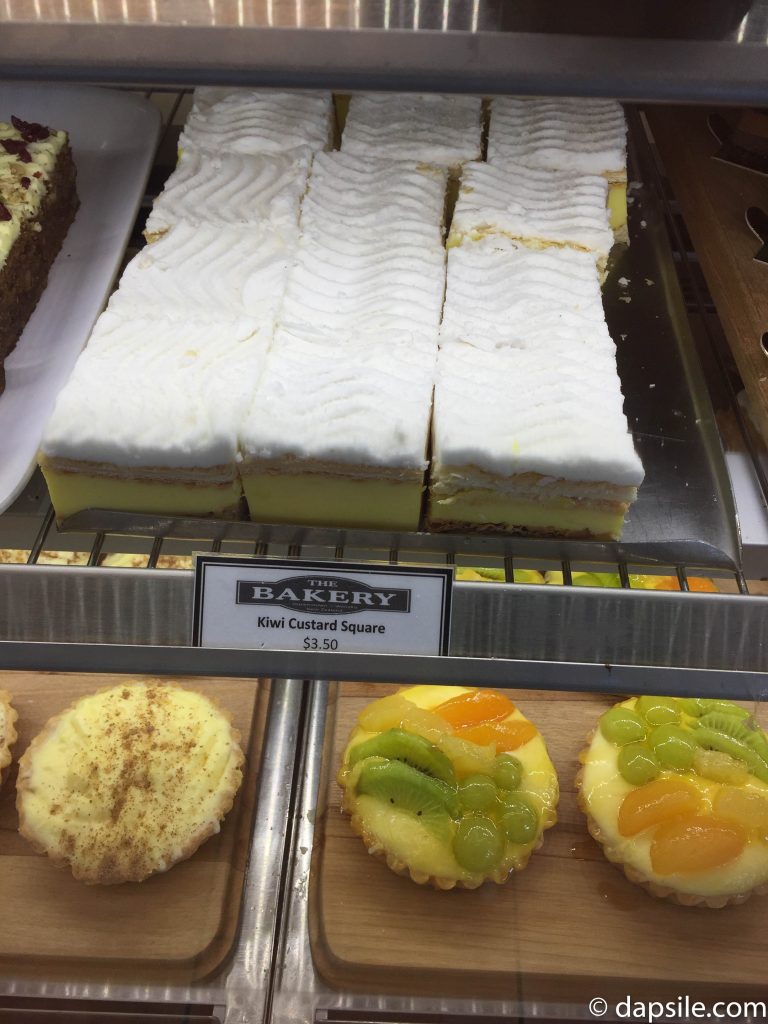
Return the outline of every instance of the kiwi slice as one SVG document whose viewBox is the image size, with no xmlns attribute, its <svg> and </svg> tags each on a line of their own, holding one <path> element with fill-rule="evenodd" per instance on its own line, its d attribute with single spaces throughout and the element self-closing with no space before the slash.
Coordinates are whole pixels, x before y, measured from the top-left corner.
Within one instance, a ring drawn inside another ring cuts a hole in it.
<svg viewBox="0 0 768 1024">
<path fill-rule="evenodd" d="M 684 711 L 691 716 L 698 718 L 710 712 L 719 712 L 740 719 L 749 718 L 749 712 L 732 702 L 724 699 L 706 698 L 685 698 L 680 701 Z"/>
<path fill-rule="evenodd" d="M 719 751 L 723 754 L 728 754 L 744 764 L 749 771 L 763 782 L 768 782 L 768 766 L 763 760 L 742 737 L 719 731 L 710 726 L 701 725 L 699 720 L 698 728 L 692 730 L 691 734 L 698 744 L 709 751 Z"/>
<path fill-rule="evenodd" d="M 369 795 L 398 809 L 412 814 L 435 831 L 444 833 L 451 818 L 459 819 L 461 812 L 455 791 L 445 784 L 400 761 L 393 760 L 385 763 L 372 763 L 363 767 L 357 782 L 357 793 L 363 795 Z"/>
<path fill-rule="evenodd" d="M 348 761 L 351 766 L 363 759 L 374 756 L 383 757 L 393 761 L 402 762 L 435 779 L 440 780 L 454 787 L 456 783 L 455 773 L 451 762 L 447 756 L 433 744 L 420 735 L 397 728 L 393 728 L 351 748 Z"/>
</svg>

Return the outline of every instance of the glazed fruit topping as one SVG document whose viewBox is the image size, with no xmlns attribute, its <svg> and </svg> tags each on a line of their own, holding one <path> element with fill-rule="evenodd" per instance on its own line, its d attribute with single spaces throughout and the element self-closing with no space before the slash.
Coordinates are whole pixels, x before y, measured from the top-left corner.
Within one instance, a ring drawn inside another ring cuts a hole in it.
<svg viewBox="0 0 768 1024">
<path fill-rule="evenodd" d="M 694 814 L 700 807 L 701 799 L 695 787 L 681 779 L 672 777 L 654 780 L 629 792 L 622 802 L 618 817 L 618 828 L 622 836 L 633 836 L 651 827 L 682 814 Z"/>
<path fill-rule="evenodd" d="M 747 829 L 756 829 L 764 835 L 768 832 L 768 797 L 752 791 L 725 785 L 720 790 L 714 800 L 713 809 L 716 815 L 722 819 L 742 826 Z"/>
<path fill-rule="evenodd" d="M 450 699 L 439 705 L 434 712 L 455 727 L 471 726 L 503 719 L 515 711 L 515 706 L 508 698 L 494 691 L 486 690 L 474 690 Z"/>
<path fill-rule="evenodd" d="M 25 163 L 29 163 L 33 160 L 24 141 L 12 139 L 0 139 L 0 143 L 6 151 L 10 154 L 18 157 L 21 162 Z"/>
<path fill-rule="evenodd" d="M 28 189 L 31 184 L 31 180 L 28 176 L 24 176 L 20 179 L 20 183 L 24 189 Z"/>
<path fill-rule="evenodd" d="M 620 747 L 618 757 L 618 768 L 623 779 L 634 786 L 640 786 L 651 781 L 658 776 L 660 769 L 659 762 L 652 750 L 644 744 L 638 743 L 631 743 Z"/>
<path fill-rule="evenodd" d="M 674 818 L 660 825 L 655 833 L 650 852 L 653 870 L 660 875 L 703 872 L 723 866 L 738 857 L 746 846 L 747 838 L 745 830 L 737 825 L 714 817 L 694 815 Z"/>
<path fill-rule="evenodd" d="M 538 730 L 530 721 L 520 719 L 502 722 L 494 722 L 465 727 L 457 729 L 457 735 L 466 740 L 482 746 L 493 744 L 498 753 L 515 750 L 522 746 L 538 735 Z"/>
<path fill-rule="evenodd" d="M 504 840 L 500 829 L 492 819 L 484 815 L 474 814 L 461 819 L 453 843 L 454 854 L 459 864 L 469 872 L 486 872 L 494 869 L 502 859 L 504 851 Z"/>
<path fill-rule="evenodd" d="M 600 730 L 602 734 L 608 741 L 620 746 L 633 742 L 638 742 L 644 740 L 647 734 L 647 726 L 641 717 L 631 709 L 621 706 L 617 706 L 607 710 L 600 720 Z"/>
<path fill-rule="evenodd" d="M 21 135 L 23 140 L 28 143 L 43 141 L 50 136 L 50 130 L 46 127 L 38 123 L 32 122 L 27 122 L 18 117 L 11 115 L 11 121 L 12 125 Z"/>
</svg>

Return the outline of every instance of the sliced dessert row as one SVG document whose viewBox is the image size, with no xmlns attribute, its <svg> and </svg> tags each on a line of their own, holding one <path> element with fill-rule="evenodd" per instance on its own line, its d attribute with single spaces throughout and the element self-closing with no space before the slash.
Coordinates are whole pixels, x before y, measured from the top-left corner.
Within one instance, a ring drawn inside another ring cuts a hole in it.
<svg viewBox="0 0 768 1024">
<path fill-rule="evenodd" d="M 559 793 L 557 776 L 541 734 L 505 694 L 469 687 L 415 686 L 380 699 L 363 708 L 344 751 L 338 776 L 344 811 L 371 854 L 381 857 L 393 871 L 439 889 L 474 888 L 489 880 L 501 884 L 526 865 L 555 821 Z M 768 893 L 768 737 L 745 708 L 722 698 L 631 697 L 604 712 L 581 755 L 576 787 L 589 830 L 608 858 L 651 894 L 683 905 L 716 908 L 743 902 L 751 893 Z"/>
<path fill-rule="evenodd" d="M 339 152 L 323 152 L 331 142 L 331 96 L 200 89 L 180 141 L 181 159 L 146 223 L 149 244 L 129 266 L 54 412 L 42 445 L 41 460 L 59 519 L 88 506 L 164 514 L 234 514 L 244 491 L 251 517 L 259 521 L 414 530 L 420 526 L 431 438 L 432 458 L 427 522 L 434 528 L 485 529 L 617 538 L 643 475 L 626 423 L 613 346 L 604 320 L 599 284 L 614 237 L 608 215 L 608 180 L 620 185 L 625 149 L 623 114 L 618 104 L 586 104 L 586 112 L 525 100 L 495 100 L 490 113 L 490 163 L 482 163 L 482 105 L 479 97 L 360 95 L 351 99 Z M 444 242 L 448 180 L 460 184 L 448 240 L 447 289 Z M 162 379 L 151 366 L 154 352 L 164 359 Z M 558 158 L 570 147 L 577 154 L 567 169 Z M 166 388 L 178 394 L 178 405 L 163 400 Z M 101 363 L 111 357 L 119 364 L 111 375 Z M 104 372 L 104 384 L 92 392 L 95 375 Z M 585 387 L 600 397 L 585 404 Z"/>
</svg>

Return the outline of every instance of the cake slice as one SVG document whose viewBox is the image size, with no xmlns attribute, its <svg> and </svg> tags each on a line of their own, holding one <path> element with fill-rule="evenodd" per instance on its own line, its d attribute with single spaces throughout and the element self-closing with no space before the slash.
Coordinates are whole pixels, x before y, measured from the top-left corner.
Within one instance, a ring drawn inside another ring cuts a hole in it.
<svg viewBox="0 0 768 1024">
<path fill-rule="evenodd" d="M 445 252 L 442 242 L 446 171 L 434 167 L 420 166 L 413 161 L 378 161 L 335 153 L 319 155 L 315 160 L 301 216 L 301 235 L 296 260 L 290 275 L 281 317 L 282 325 L 347 333 L 394 330 L 424 332 L 436 337 L 444 294 Z"/>
<path fill-rule="evenodd" d="M 568 247 L 534 250 L 503 236 L 490 236 L 449 250 L 447 269 L 447 284 L 440 339 L 443 346 L 456 342 L 490 350 L 511 347 L 576 355 L 582 346 L 613 354 L 614 345 L 605 322 L 595 255 Z"/>
<path fill-rule="evenodd" d="M 333 109 L 331 93 L 322 92 L 258 90 L 214 87 L 195 90 L 193 107 L 179 140 L 179 148 L 183 152 L 189 148 L 200 147 L 214 152 L 261 153 L 282 153 L 303 148 L 316 152 L 329 148 L 333 141 Z"/>
<path fill-rule="evenodd" d="M 392 93 L 358 93 L 351 97 L 342 138 L 342 151 L 351 155 L 388 159 L 409 159 L 446 167 L 456 174 L 466 161 L 482 159 L 482 101 L 480 96 Z"/>
<path fill-rule="evenodd" d="M 614 357 L 607 352 L 583 348 L 573 354 L 511 348 L 488 351 L 457 343 L 442 347 L 438 361 L 433 422 L 433 445 L 428 520 L 432 529 L 490 530 L 548 535 L 610 539 L 620 536 L 626 512 L 644 475 L 627 427 Z"/>
<path fill-rule="evenodd" d="M 192 147 L 184 150 L 177 166 L 154 203 L 148 219 L 144 233 L 148 241 L 155 241 L 169 230 L 180 223 L 195 225 L 224 225 L 249 229 L 258 235 L 275 234 L 287 242 L 297 235 L 301 199 L 306 189 L 310 163 L 307 156 L 291 154 L 269 154 L 213 153 Z"/>
<path fill-rule="evenodd" d="M 366 335 L 293 334 L 279 331 L 241 433 L 242 462 L 240 470 L 252 520 L 264 522 L 286 522 L 313 525 L 410 530 L 418 528 L 424 482 L 436 348 L 436 340 L 406 332 Z"/>
<path fill-rule="evenodd" d="M 76 192 L 76 173 L 67 133 L 12 117 L 11 123 L 0 123 L 0 394 L 5 384 L 3 361 L 15 346 L 45 288 L 49 271 L 73 220 L 79 204 Z"/>
<path fill-rule="evenodd" d="M 567 246 L 595 253 L 600 274 L 604 274 L 607 258 L 614 241 L 606 205 L 608 186 L 604 176 L 570 171 L 554 171 L 529 168 L 517 163 L 505 162 L 501 164 L 470 163 L 465 166 L 448 241 L 448 247 L 459 245 L 465 240 L 477 240 L 487 236 L 502 235 L 519 241 L 531 248 Z"/>
<path fill-rule="evenodd" d="M 626 164 L 626 123 L 621 105 L 612 99 L 539 97 L 497 97 L 492 100 L 488 145 L 488 159 L 490 163 L 518 163 L 533 168 L 603 175 L 609 183 L 608 202 L 612 227 L 618 239 L 627 241 Z"/>
<path fill-rule="evenodd" d="M 110 309 L 124 317 L 153 315 L 181 319 L 230 320 L 242 316 L 254 318 L 267 329 L 272 329 L 285 288 L 294 243 L 284 241 L 276 234 L 259 234 L 244 229 L 212 224 L 193 225 L 183 220 L 154 243 L 149 244 L 126 266 L 118 290 L 110 300 Z"/>
<path fill-rule="evenodd" d="M 191 515 L 233 514 L 242 495 L 237 470 L 237 434 L 241 419 L 255 389 L 271 336 L 250 319 L 211 321 L 150 317 L 125 319 L 109 310 L 98 321 L 88 345 L 58 399 L 42 440 L 39 459 L 59 521 L 83 509 L 100 508 L 139 513 Z"/>
</svg>

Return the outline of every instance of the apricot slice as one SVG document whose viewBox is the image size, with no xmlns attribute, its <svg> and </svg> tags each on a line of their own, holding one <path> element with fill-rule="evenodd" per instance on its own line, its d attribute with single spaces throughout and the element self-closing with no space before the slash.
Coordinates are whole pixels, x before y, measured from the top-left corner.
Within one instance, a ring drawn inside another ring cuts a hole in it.
<svg viewBox="0 0 768 1024">
<path fill-rule="evenodd" d="M 729 822 L 737 824 L 747 829 L 757 829 L 763 832 L 768 831 L 768 798 L 758 793 L 730 786 L 724 786 L 720 791 L 714 801 L 713 808 L 717 816 Z"/>
<path fill-rule="evenodd" d="M 650 851 L 653 870 L 659 875 L 684 874 L 708 871 L 729 863 L 743 851 L 747 841 L 745 830 L 739 826 L 712 816 L 695 815 L 675 818 L 660 825 L 655 834 Z"/>
<path fill-rule="evenodd" d="M 445 701 L 434 709 L 437 714 L 455 727 L 469 726 L 499 720 L 514 712 L 515 706 L 508 698 L 494 691 L 488 690 L 473 690 Z"/>
<path fill-rule="evenodd" d="M 618 826 L 621 836 L 633 836 L 650 827 L 682 814 L 693 814 L 698 810 L 701 800 L 695 787 L 680 779 L 672 778 L 660 778 L 645 784 L 629 792 L 622 802 L 618 817 Z"/>
<path fill-rule="evenodd" d="M 538 730 L 531 722 L 524 720 L 511 720 L 513 721 L 484 723 L 464 727 L 456 730 L 456 735 L 471 742 L 481 745 L 495 744 L 497 753 L 512 751 L 517 749 L 532 739 L 538 734 Z"/>
</svg>

